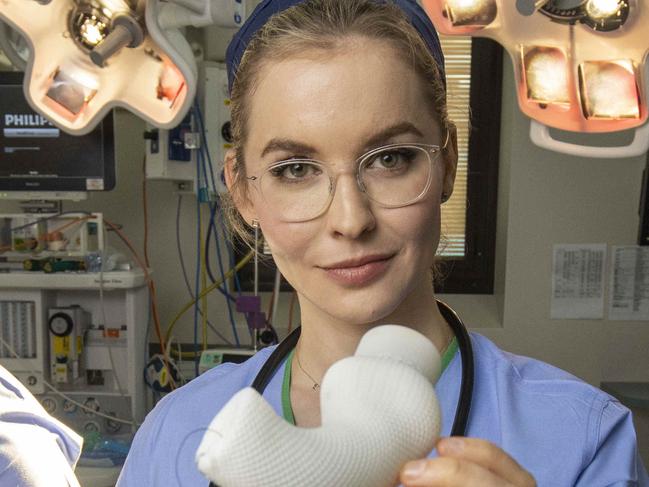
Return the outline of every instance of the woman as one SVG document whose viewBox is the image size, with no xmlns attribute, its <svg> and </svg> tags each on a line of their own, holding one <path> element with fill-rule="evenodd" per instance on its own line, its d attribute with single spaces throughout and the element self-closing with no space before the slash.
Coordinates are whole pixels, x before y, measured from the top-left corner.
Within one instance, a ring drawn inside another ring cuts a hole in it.
<svg viewBox="0 0 649 487">
<path fill-rule="evenodd" d="M 457 159 L 455 129 L 447 118 L 442 54 L 433 26 L 413 0 L 401 0 L 391 4 L 369 0 L 325 0 L 289 1 L 263 0 L 229 47 L 228 60 L 232 99 L 232 123 L 235 147 L 226 157 L 225 177 L 232 197 L 231 214 L 234 226 L 245 239 L 258 226 L 271 249 L 275 263 L 300 296 L 302 332 L 293 354 L 277 369 L 263 394 L 278 412 L 301 427 L 320 424 L 319 384 L 326 369 L 337 360 L 352 354 L 363 332 L 380 323 L 404 324 L 425 334 L 449 360 L 436 387 L 443 413 L 442 435 L 448 437 L 460 387 L 461 367 L 454 335 L 435 302 L 431 272 L 440 235 L 440 206 L 452 193 Z M 464 438 L 442 438 L 429 459 L 415 459 L 403 467 L 400 480 L 406 486 L 537 485 L 568 486 L 649 485 L 637 452 L 630 412 L 610 397 L 563 372 L 536 361 L 504 353 L 483 337 L 472 333 L 476 377 L 470 416 Z M 208 485 L 194 465 L 194 453 L 210 420 L 236 391 L 250 385 L 271 352 L 265 349 L 243 365 L 222 365 L 162 400 L 139 431 L 118 485 Z M 290 393 L 282 399 L 282 387 Z"/>
</svg>

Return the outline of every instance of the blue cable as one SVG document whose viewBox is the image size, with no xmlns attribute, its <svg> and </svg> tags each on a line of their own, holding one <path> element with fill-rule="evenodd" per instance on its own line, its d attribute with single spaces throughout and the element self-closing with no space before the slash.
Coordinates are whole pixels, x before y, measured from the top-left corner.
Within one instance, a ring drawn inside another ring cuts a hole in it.
<svg viewBox="0 0 649 487">
<path fill-rule="evenodd" d="M 199 132 L 200 132 L 202 141 L 201 146 L 201 151 L 204 150 L 206 155 L 210 170 L 210 174 L 212 182 L 213 189 L 216 195 L 217 191 L 218 192 L 214 177 L 214 173 L 213 166 L 210 154 L 208 148 L 207 138 L 205 133 L 205 129 L 202 114 L 199 104 L 195 100 L 194 105 L 195 111 L 197 115 L 199 124 Z"/>
<path fill-rule="evenodd" d="M 197 241 L 197 255 L 196 268 L 195 291 L 196 299 L 194 303 L 194 356 L 195 374 L 197 378 L 199 374 L 199 362 L 197 358 L 198 342 L 198 323 L 199 307 L 200 285 L 201 252 L 200 218 L 200 191 L 201 187 L 200 168 L 200 158 L 197 158 L 197 187 L 198 189 L 196 201 L 197 215 L 196 227 Z"/>
<path fill-rule="evenodd" d="M 209 164 L 211 178 L 214 191 L 216 193 L 217 189 L 214 177 L 214 173 L 206 135 L 201 111 L 197 102 L 195 102 L 194 107 L 198 120 L 198 128 L 201 135 L 201 147 L 198 153 L 198 158 L 202 167 L 206 183 L 208 179 L 207 174 L 207 168 L 205 164 L 205 156 L 207 156 L 207 160 Z M 215 238 L 219 268 L 224 289 L 228 294 L 228 288 L 223 267 L 222 256 L 218 234 L 215 233 Z M 230 300 L 226 300 L 235 343 L 240 347 L 240 344 Z M 215 203 L 210 205 L 210 228 L 214 225 L 213 221 L 217 206 Z M 237 277 L 234 281 L 238 281 Z"/>
<path fill-rule="evenodd" d="M 231 268 L 234 268 L 236 264 L 236 261 L 233 250 L 231 246 L 226 244 L 226 247 L 230 261 Z M 234 275 L 235 289 L 237 292 L 238 296 L 242 296 L 242 291 L 241 284 L 239 279 L 238 272 L 235 272 Z M 219 222 L 224 239 L 225 240 L 227 233 L 223 219 L 220 219 Z M 216 235 L 216 228 L 215 233 Z"/>
<path fill-rule="evenodd" d="M 231 324 L 235 341 L 238 348 L 240 345 L 240 341 L 236 329 L 234 317 L 231 305 L 229 300 L 228 303 L 228 311 Z M 225 278 L 223 265 L 222 261 L 219 237 L 215 231 L 215 235 L 216 249 L 217 251 L 219 268 L 221 273 L 224 284 L 225 284 Z M 215 204 L 211 206 L 211 215 L 210 224 L 216 230 L 214 223 L 214 217 L 217 209 L 217 205 Z M 233 298 L 235 301 L 237 299 Z M 226 287 L 227 290 L 227 284 Z"/>
<path fill-rule="evenodd" d="M 209 252 L 206 252 L 206 268 L 210 281 L 214 284 L 216 283 L 216 279 L 212 272 L 211 265 L 209 257 Z M 219 235 L 216 235 L 214 225 L 210 224 L 208 230 L 208 234 L 206 239 L 205 248 L 209 250 L 211 238 L 212 233 L 215 233 L 217 239 Z M 236 298 L 230 293 L 225 290 L 220 286 L 218 286 L 218 290 L 228 299 L 231 301 L 236 301 Z"/>
<path fill-rule="evenodd" d="M 214 191 L 217 192 L 216 184 L 214 178 L 214 170 L 210 154 L 208 148 L 208 144 L 205 132 L 203 119 L 199 104 L 196 101 L 193 106 L 197 116 L 202 143 L 201 144 L 201 150 L 205 149 L 205 151 L 210 169 L 210 173 Z M 240 296 L 241 294 L 241 286 L 238 273 L 234 272 L 235 288 Z M 226 245 L 230 259 L 231 265 L 233 268 L 236 264 L 232 248 L 228 245 Z M 227 232 L 224 225 L 223 219 L 219 219 L 219 221 L 224 237 L 226 236 Z M 218 234 L 215 230 L 215 236 L 218 240 Z"/>
<path fill-rule="evenodd" d="M 218 235 L 216 235 L 215 242 L 216 240 L 217 256 L 223 286 L 225 290 L 224 294 L 227 296 L 231 296 L 228 291 L 222 259 L 222 257 Z M 238 348 L 240 346 L 240 342 L 237 331 L 230 299 L 226 299 L 227 308 L 235 342 Z M 205 161 L 203 151 L 202 149 L 198 154 L 198 158 L 201 163 L 205 178 L 207 179 L 206 168 L 204 161 Z M 217 208 L 217 204 L 210 204 L 210 226 L 213 226 L 214 216 Z M 206 253 L 208 250 L 206 247 Z"/>
</svg>

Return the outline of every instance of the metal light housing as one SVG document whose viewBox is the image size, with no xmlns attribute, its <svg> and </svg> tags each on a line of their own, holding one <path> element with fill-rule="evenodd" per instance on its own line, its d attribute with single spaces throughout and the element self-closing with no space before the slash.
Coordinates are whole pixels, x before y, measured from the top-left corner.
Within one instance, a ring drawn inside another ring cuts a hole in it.
<svg viewBox="0 0 649 487">
<path fill-rule="evenodd" d="M 519 106 L 527 116 L 547 126 L 570 131 L 595 133 L 617 131 L 639 127 L 647 122 L 646 82 L 644 69 L 649 43 L 646 31 L 649 0 L 422 0 L 427 12 L 440 32 L 450 35 L 471 35 L 491 38 L 503 45 L 509 53 L 514 64 Z"/>
</svg>

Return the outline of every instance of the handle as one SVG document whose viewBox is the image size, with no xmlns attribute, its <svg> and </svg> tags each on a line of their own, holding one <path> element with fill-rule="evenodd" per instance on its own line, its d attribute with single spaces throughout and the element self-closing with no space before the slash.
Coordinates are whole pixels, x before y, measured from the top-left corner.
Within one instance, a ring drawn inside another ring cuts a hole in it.
<svg viewBox="0 0 649 487">
<path fill-rule="evenodd" d="M 538 146 L 545 149 L 570 155 L 589 158 L 623 158 L 640 156 L 645 154 L 649 149 L 649 123 L 635 129 L 634 137 L 630 144 L 625 146 L 605 147 L 601 147 L 587 146 L 560 141 L 553 138 L 549 131 L 549 127 L 535 120 L 531 120 L 530 131 L 530 137 L 533 143 Z"/>
</svg>

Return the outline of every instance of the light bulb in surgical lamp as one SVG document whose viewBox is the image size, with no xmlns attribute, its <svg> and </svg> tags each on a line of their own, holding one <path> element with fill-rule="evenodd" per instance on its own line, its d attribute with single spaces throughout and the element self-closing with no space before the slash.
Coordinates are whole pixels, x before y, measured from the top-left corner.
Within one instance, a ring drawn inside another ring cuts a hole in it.
<svg viewBox="0 0 649 487">
<path fill-rule="evenodd" d="M 451 22 L 453 26 L 485 26 L 489 24 L 495 19 L 497 11 L 495 0 L 446 0 L 446 15 Z"/>
<path fill-rule="evenodd" d="M 579 74 L 583 114 L 588 119 L 640 119 L 640 101 L 634 66 L 630 60 L 616 60 L 614 61 L 605 61 L 585 62 L 579 65 Z"/>
<path fill-rule="evenodd" d="M 100 43 L 106 36 L 106 24 L 93 17 L 85 20 L 80 29 L 81 38 L 83 43 L 89 47 L 93 47 Z"/>
<path fill-rule="evenodd" d="M 66 118 L 71 120 L 77 117 L 89 101 L 94 97 L 97 92 L 96 82 L 82 72 L 73 74 L 75 69 L 68 67 L 66 71 L 59 69 L 53 74 L 51 83 L 46 94 L 46 103 L 53 109 Z"/>
<path fill-rule="evenodd" d="M 587 14 L 594 20 L 602 20 L 619 14 L 622 8 L 622 2 L 619 0 L 589 0 L 585 6 Z"/>
<path fill-rule="evenodd" d="M 524 76 L 527 89 L 527 98 L 542 105 L 553 104 L 569 104 L 570 100 L 569 94 L 568 67 L 566 56 L 562 49 L 551 47 L 534 47 L 522 47 L 522 54 L 524 70 Z"/>
<path fill-rule="evenodd" d="M 69 25 L 69 30 L 72 34 L 75 41 L 84 51 L 91 50 L 97 45 L 104 40 L 108 33 L 108 26 L 110 23 L 110 17 L 105 16 L 102 11 L 87 5 L 80 5 L 70 14 Z"/>
</svg>

